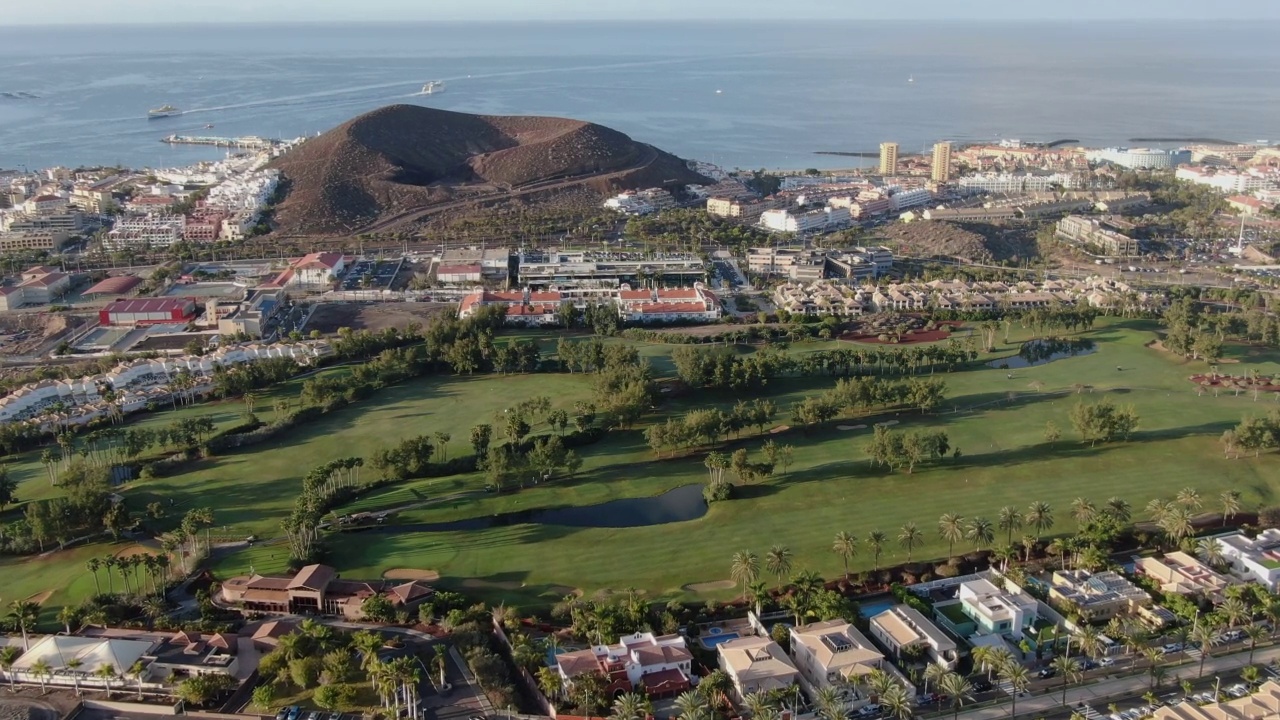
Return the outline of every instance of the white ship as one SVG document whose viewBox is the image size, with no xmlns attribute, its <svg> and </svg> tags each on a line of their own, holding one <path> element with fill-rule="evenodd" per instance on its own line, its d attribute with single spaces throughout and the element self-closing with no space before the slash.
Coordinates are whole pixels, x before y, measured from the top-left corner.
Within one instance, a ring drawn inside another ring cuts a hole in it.
<svg viewBox="0 0 1280 720">
<path fill-rule="evenodd" d="M 430 81 L 423 85 L 419 95 L 430 95 L 442 92 L 445 90 L 444 83 L 439 81 Z"/>
<path fill-rule="evenodd" d="M 166 104 L 159 108 L 149 110 L 148 115 L 148 119 L 154 119 L 163 118 L 181 115 L 182 111 L 170 105 Z"/>
</svg>

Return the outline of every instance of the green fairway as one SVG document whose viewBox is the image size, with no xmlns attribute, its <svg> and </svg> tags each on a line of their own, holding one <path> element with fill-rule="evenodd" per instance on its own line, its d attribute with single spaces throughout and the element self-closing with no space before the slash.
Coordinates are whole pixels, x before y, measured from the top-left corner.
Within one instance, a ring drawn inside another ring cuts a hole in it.
<svg viewBox="0 0 1280 720">
<path fill-rule="evenodd" d="M 792 548 L 795 569 L 808 568 L 830 577 L 841 570 L 841 560 L 828 550 L 835 532 L 846 530 L 863 539 L 873 529 L 889 535 L 881 565 L 906 559 L 895 538 L 902 523 L 916 521 L 928 542 L 914 552 L 917 559 L 945 554 L 935 523 L 945 511 L 995 520 L 1000 506 L 1050 502 L 1057 522 L 1049 534 L 1074 532 L 1068 504 L 1079 495 L 1100 504 L 1113 495 L 1130 500 L 1139 516 L 1146 501 L 1193 485 L 1211 512 L 1222 489 L 1237 488 L 1245 511 L 1276 504 L 1280 483 L 1274 456 L 1226 461 L 1217 438 L 1246 413 L 1263 413 L 1277 405 L 1271 397 L 1197 395 L 1187 376 L 1208 369 L 1144 346 L 1156 337 L 1152 323 L 1104 319 L 1084 335 L 1097 343 L 1095 353 L 1016 370 L 982 367 L 946 374 L 947 400 L 934 415 L 905 411 L 869 418 L 842 418 L 808 434 L 796 429 L 769 436 L 796 448 L 791 471 L 739 490 L 739 498 L 715 505 L 700 520 L 640 528 L 603 529 L 521 524 L 463 532 L 345 535 L 331 543 L 331 561 L 347 578 L 376 577 L 388 568 L 409 567 L 440 571 L 440 585 L 520 603 L 544 603 L 572 589 L 640 587 L 654 597 L 692 596 L 686 585 L 726 580 L 733 551 L 747 548 L 761 555 L 776 543 Z M 588 375 L 545 375 L 426 378 L 387 390 L 272 442 L 208 461 L 206 465 L 177 477 L 134 483 L 124 491 L 136 508 L 153 499 L 174 498 L 179 507 L 213 506 L 216 526 L 229 525 L 229 532 L 274 537 L 308 470 L 335 457 L 365 456 L 402 438 L 444 430 L 452 434 L 450 457 L 468 452 L 468 430 L 513 403 L 541 394 L 563 409 L 591 395 Z M 372 492 L 339 512 L 368 511 L 416 504 L 393 522 L 443 522 L 533 508 L 591 505 L 613 499 L 652 496 L 675 487 L 707 481 L 702 455 L 656 460 L 643 440 L 644 427 L 696 407 L 729 406 L 752 393 L 694 392 L 659 408 L 632 430 L 611 432 L 602 442 L 578 449 L 585 462 L 576 477 L 501 495 L 482 493 L 483 474 L 411 481 Z M 897 420 L 899 429 L 942 428 L 963 454 L 907 475 L 870 467 L 864 450 L 872 430 L 840 430 L 837 426 L 866 424 Z M 1067 416 L 1072 405 L 1104 398 L 1136 407 L 1142 423 L 1130 443 L 1081 444 Z M 219 559 L 213 569 L 220 578 L 249 571 L 274 572 L 285 568 L 287 551 L 283 545 L 263 545 Z M 776 380 L 766 392 L 780 407 L 778 424 L 788 424 L 790 403 L 834 385 L 832 377 Z M 1280 372 L 1277 353 L 1229 345 L 1222 373 Z M 670 345 L 641 344 L 659 374 L 669 373 Z M 993 357 L 1012 355 L 1028 335 L 1016 331 Z M 1062 430 L 1062 440 L 1046 444 L 1043 430 L 1050 419 Z M 838 343 L 800 343 L 789 350 L 799 355 Z M 764 438 L 746 437 L 729 445 L 757 450 Z M 18 570 L 19 592 L 29 586 L 36 579 Z M 869 569 L 872 561 L 865 549 L 854 566 Z M 529 333 L 550 350 L 555 338 Z M 85 575 L 81 558 L 66 576 Z M 0 561 L 0 572 L 21 567 Z M 233 421 L 242 406 L 227 411 Z"/>
</svg>

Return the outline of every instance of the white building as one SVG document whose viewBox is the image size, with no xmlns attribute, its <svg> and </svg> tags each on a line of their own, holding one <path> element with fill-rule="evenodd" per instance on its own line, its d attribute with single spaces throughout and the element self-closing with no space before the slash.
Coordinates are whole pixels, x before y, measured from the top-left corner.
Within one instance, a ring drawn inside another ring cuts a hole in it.
<svg viewBox="0 0 1280 720">
<path fill-rule="evenodd" d="M 961 189 L 991 193 L 1014 193 L 1043 192 L 1055 189 L 1075 189 L 1079 184 L 1077 176 L 1071 173 L 1037 174 L 1028 173 L 1020 174 L 1003 174 L 989 173 L 958 178 L 956 182 Z"/>
<path fill-rule="evenodd" d="M 1223 557 L 1230 562 L 1234 572 L 1246 580 L 1251 580 L 1260 584 L 1270 592 L 1280 591 L 1280 530 L 1272 528 L 1263 531 L 1254 539 L 1238 533 L 1212 539 L 1207 541 L 1217 543 Z"/>
<path fill-rule="evenodd" d="M 792 628 L 790 646 L 793 659 L 807 690 L 813 691 L 831 687 L 843 689 L 848 685 L 861 685 L 869 674 L 885 667 L 885 657 L 861 632 L 844 620 L 834 619 L 828 621 L 808 624 Z M 846 698 L 846 704 L 851 707 L 861 704 L 862 696 L 855 694 Z"/>
<path fill-rule="evenodd" d="M 829 208 L 800 213 L 795 213 L 785 209 L 769 210 L 762 213 L 759 223 L 760 227 L 770 232 L 817 233 L 833 231 L 848 226 L 852 218 L 848 208 Z"/>
<path fill-rule="evenodd" d="M 1175 175 L 1177 179 L 1211 187 L 1221 192 L 1231 194 L 1248 193 L 1275 187 L 1274 177 L 1269 177 L 1254 170 L 1238 171 L 1232 169 L 1203 166 L 1184 166 L 1177 169 Z"/>
<path fill-rule="evenodd" d="M 957 644 L 934 624 L 913 608 L 904 604 L 894 606 L 870 618 L 870 633 L 896 656 L 901 657 L 903 651 L 916 647 L 922 647 L 930 661 L 953 671 L 957 665 L 959 656 Z"/>
<path fill-rule="evenodd" d="M 1091 163 L 1107 162 L 1131 169 L 1164 169 L 1173 168 L 1191 161 L 1191 151 L 1186 149 L 1168 150 L 1141 148 L 1107 148 L 1086 151 L 1086 159 Z"/>
<path fill-rule="evenodd" d="M 1038 605 L 1035 598 L 1022 592 L 1012 593 L 1003 590 L 987 579 L 981 578 L 960 584 L 959 597 L 962 612 L 978 624 L 979 634 L 992 634 L 1012 637 L 1016 640 L 1022 639 L 1024 630 L 1031 626 L 1037 616 Z"/>
<path fill-rule="evenodd" d="M 912 188 L 910 189 L 901 189 L 890 196 L 890 212 L 898 212 L 929 203 L 933 198 L 933 193 L 926 188 Z"/>
<path fill-rule="evenodd" d="M 323 252 L 309 254 L 291 264 L 288 272 L 287 285 L 324 285 L 333 281 L 346 267 L 346 258 L 340 253 L 328 253 Z"/>
<path fill-rule="evenodd" d="M 799 682 L 800 676 L 797 667 L 778 644 L 767 638 L 748 636 L 734 639 L 717 645 L 720 668 L 728 674 L 734 686 L 735 694 L 739 700 L 753 693 L 788 689 Z"/>
<path fill-rule="evenodd" d="M 186 218 L 181 215 L 153 215 L 119 218 L 102 242 L 104 249 L 114 251 L 129 248 L 149 249 L 154 248 L 166 248 L 182 240 L 185 232 Z"/>
<path fill-rule="evenodd" d="M 687 648 L 683 636 L 677 634 L 656 636 L 651 632 L 639 632 L 621 638 L 615 645 L 599 645 L 586 649 L 557 655 L 557 670 L 566 684 L 571 684 L 574 678 L 583 674 L 625 671 L 629 682 L 634 686 L 643 685 L 646 677 L 674 672 L 680 674 L 687 682 L 692 676 L 692 656 Z"/>
</svg>

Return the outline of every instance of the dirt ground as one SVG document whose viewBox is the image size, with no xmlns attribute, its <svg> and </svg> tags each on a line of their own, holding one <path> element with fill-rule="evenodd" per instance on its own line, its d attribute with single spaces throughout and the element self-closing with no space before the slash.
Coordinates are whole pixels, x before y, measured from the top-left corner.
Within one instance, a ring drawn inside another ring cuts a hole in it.
<svg viewBox="0 0 1280 720">
<path fill-rule="evenodd" d="M 32 312 L 17 312 L 0 315 L 0 355 L 23 356 L 41 354 L 50 350 L 47 346 L 70 328 L 78 327 L 84 323 L 84 318 L 64 313 Z"/>
<path fill-rule="evenodd" d="M 404 328 L 415 323 L 422 325 L 432 316 L 455 306 L 442 303 L 325 303 L 318 306 L 303 330 L 304 334 L 317 330 L 327 334 L 336 332 L 344 326 L 355 330 L 367 329 L 376 332 L 389 327 Z"/>
</svg>

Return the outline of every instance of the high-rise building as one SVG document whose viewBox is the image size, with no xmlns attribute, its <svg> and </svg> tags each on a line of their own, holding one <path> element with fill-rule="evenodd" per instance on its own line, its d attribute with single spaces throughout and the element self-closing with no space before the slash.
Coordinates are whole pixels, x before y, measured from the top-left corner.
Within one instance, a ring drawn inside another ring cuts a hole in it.
<svg viewBox="0 0 1280 720">
<path fill-rule="evenodd" d="M 940 142 L 934 145 L 932 163 L 932 180 L 939 182 L 945 182 L 950 179 L 951 172 L 952 142 Z"/>
<path fill-rule="evenodd" d="M 897 170 L 899 144 L 895 142 L 885 142 L 880 144 L 880 160 L 879 171 L 881 176 L 896 176 Z"/>
</svg>

